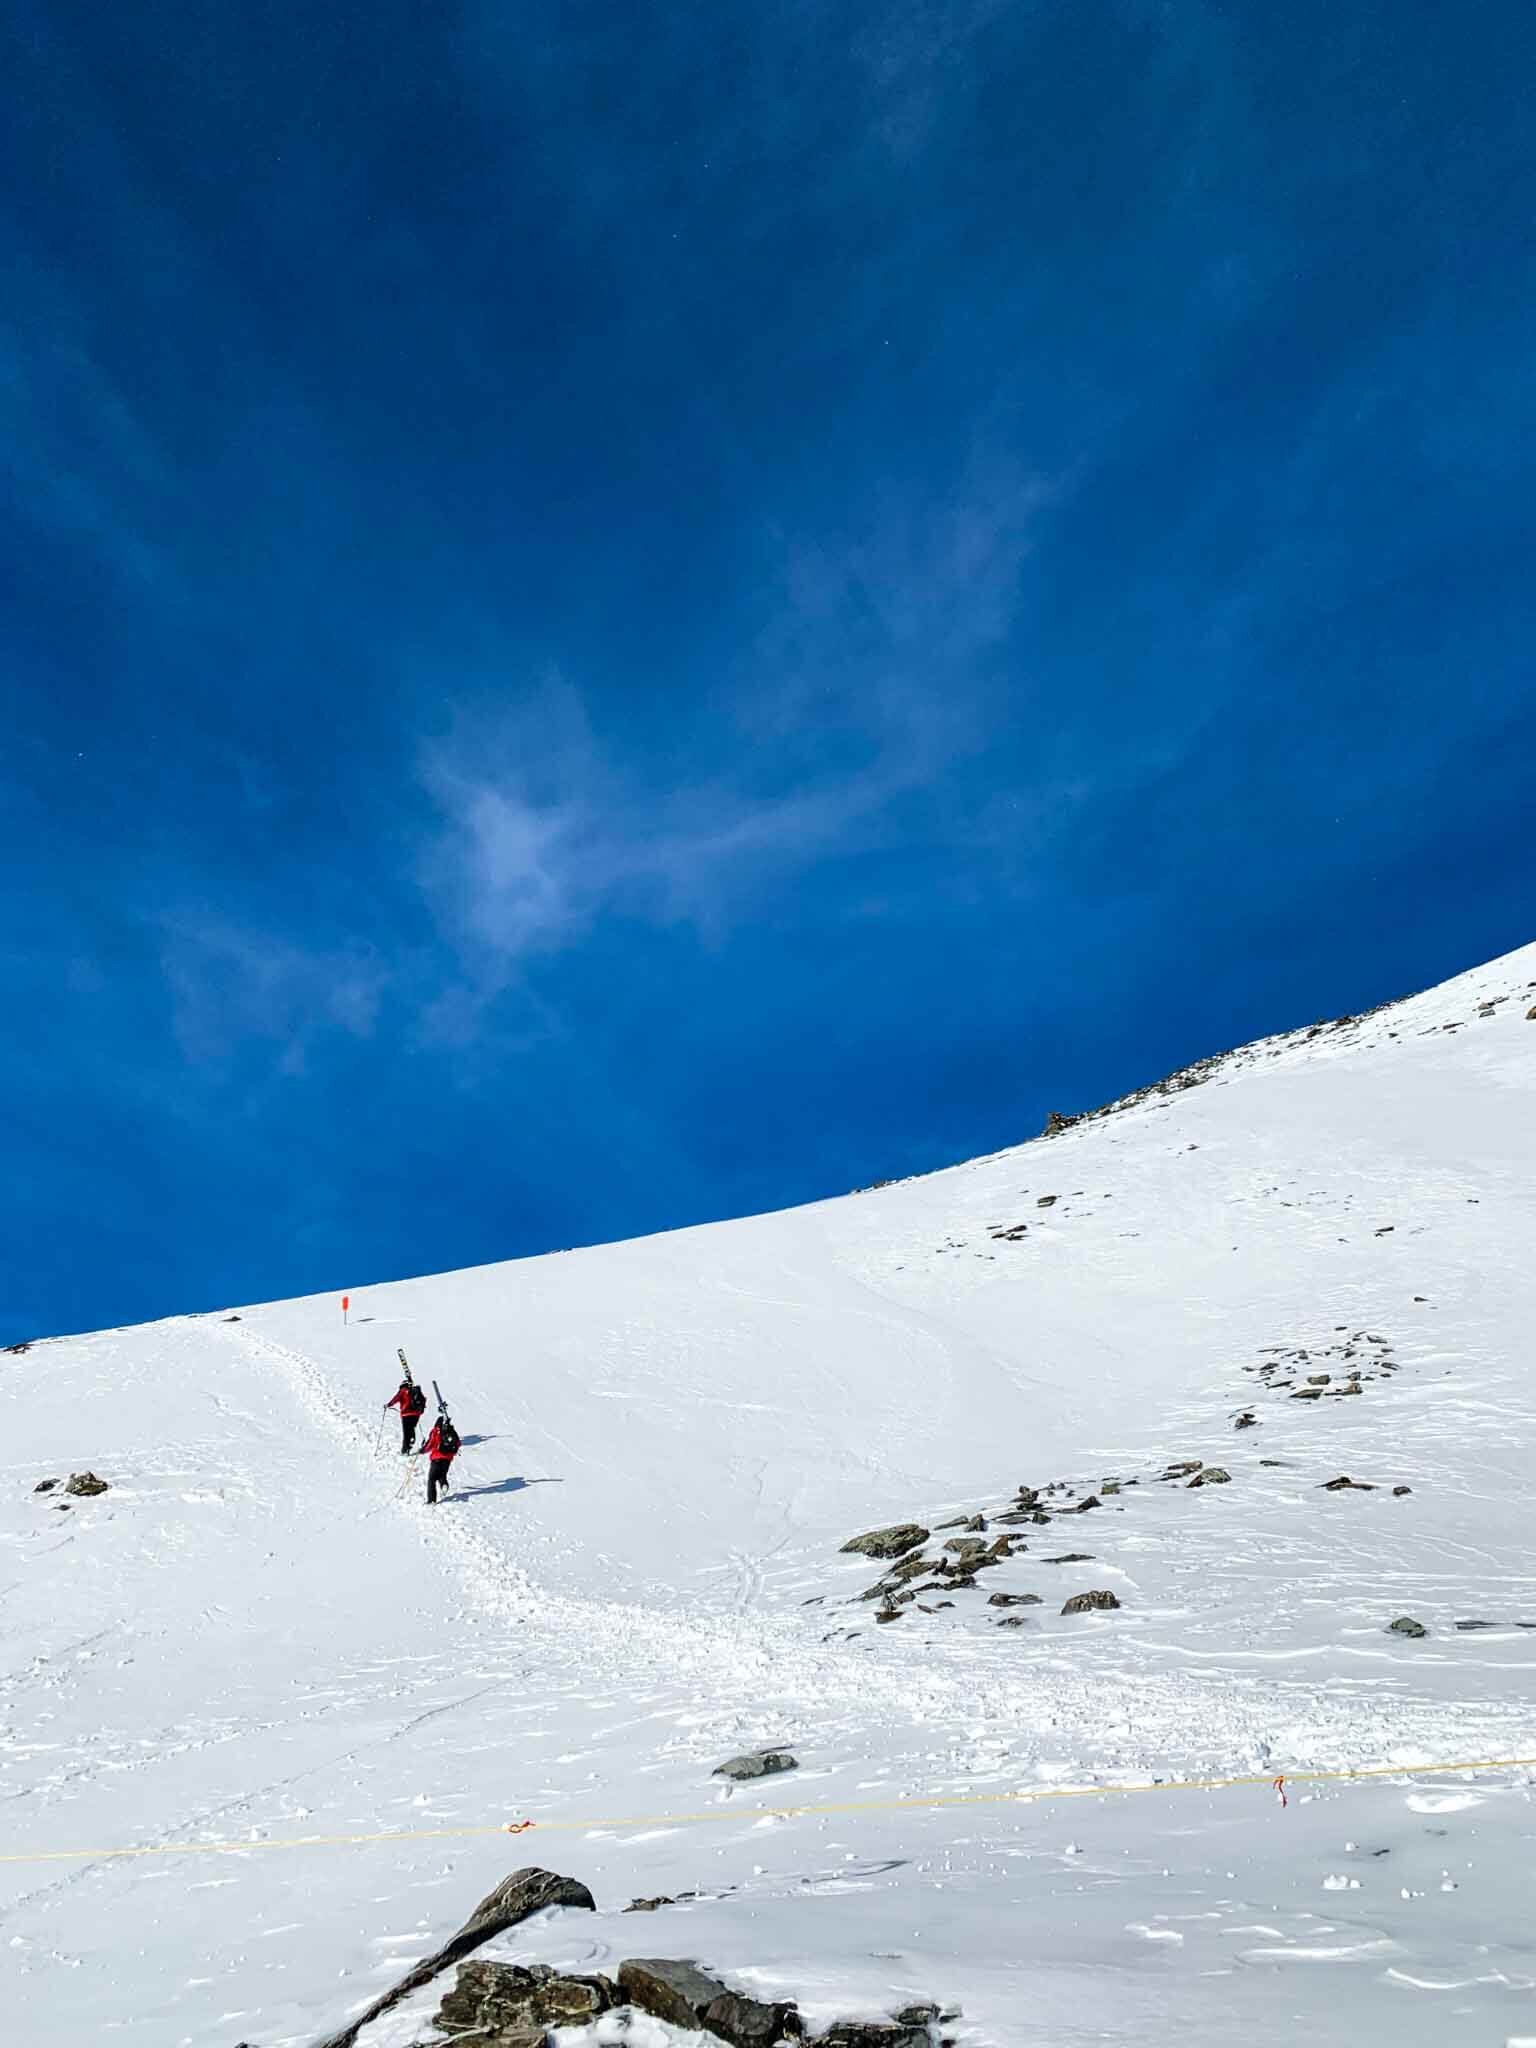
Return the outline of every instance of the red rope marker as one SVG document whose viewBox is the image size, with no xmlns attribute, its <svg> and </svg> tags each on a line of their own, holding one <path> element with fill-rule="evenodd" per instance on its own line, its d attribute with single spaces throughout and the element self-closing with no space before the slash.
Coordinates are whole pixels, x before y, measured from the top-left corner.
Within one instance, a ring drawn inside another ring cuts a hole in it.
<svg viewBox="0 0 1536 2048">
<path fill-rule="evenodd" d="M 515 1835 L 531 1830 L 536 1824 L 530 1820 L 514 1823 L 508 1823 L 504 1825 L 504 1831 L 510 1834 Z"/>
<path fill-rule="evenodd" d="M 1273 1782 L 1275 1791 L 1279 1799 L 1280 1805 L 1284 1808 L 1288 1808 L 1288 1800 L 1285 1789 L 1286 1782 L 1285 1777 L 1281 1775 L 1276 1777 Z"/>
</svg>

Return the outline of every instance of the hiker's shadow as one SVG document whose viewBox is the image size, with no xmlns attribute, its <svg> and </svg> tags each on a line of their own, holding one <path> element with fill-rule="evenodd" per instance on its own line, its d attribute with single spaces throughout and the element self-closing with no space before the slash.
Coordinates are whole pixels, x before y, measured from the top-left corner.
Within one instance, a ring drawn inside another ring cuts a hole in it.
<svg viewBox="0 0 1536 2048">
<path fill-rule="evenodd" d="M 477 1497 L 512 1494 L 540 1484 L 563 1483 L 562 1479 L 550 1477 L 531 1479 L 521 1476 L 513 1476 L 497 1482 L 480 1485 L 455 1488 L 451 1497 L 458 1500 L 465 1500 Z"/>
<path fill-rule="evenodd" d="M 464 1434 L 460 1439 L 462 1447 L 466 1449 L 493 1441 L 498 1440 L 498 1432 L 487 1434 Z"/>
</svg>

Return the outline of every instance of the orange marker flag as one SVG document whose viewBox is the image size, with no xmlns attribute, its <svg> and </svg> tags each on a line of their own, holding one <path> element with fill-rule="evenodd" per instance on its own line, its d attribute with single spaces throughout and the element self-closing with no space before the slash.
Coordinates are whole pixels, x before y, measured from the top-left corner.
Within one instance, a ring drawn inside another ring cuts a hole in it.
<svg viewBox="0 0 1536 2048">
<path fill-rule="evenodd" d="M 350 1302 L 350 1295 L 343 1295 L 341 1302 L 344 1324 L 347 1322 Z"/>
</svg>

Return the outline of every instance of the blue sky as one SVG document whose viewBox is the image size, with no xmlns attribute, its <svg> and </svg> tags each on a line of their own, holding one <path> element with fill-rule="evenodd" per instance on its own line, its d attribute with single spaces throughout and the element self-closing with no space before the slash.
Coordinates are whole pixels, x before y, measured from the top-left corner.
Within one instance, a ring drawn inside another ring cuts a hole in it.
<svg viewBox="0 0 1536 2048">
<path fill-rule="evenodd" d="M 992 1149 L 1211 1049 L 1417 987 L 1532 937 L 1532 624 L 1534 20 L 1528 8 L 914 0 L 443 6 L 2 0 L 10 126 L 0 133 L 0 799 L 4 823 L 0 1340 L 446 1268 L 792 1202 Z"/>
</svg>

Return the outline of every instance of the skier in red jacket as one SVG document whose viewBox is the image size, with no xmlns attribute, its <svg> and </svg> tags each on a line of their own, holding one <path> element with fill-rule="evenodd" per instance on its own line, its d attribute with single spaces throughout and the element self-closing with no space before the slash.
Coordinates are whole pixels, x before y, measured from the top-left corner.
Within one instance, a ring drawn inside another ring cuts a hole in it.
<svg viewBox="0 0 1536 2048">
<path fill-rule="evenodd" d="M 420 1386 L 407 1374 L 393 1398 L 386 1405 L 386 1409 L 399 1408 L 402 1428 L 402 1454 L 409 1454 L 412 1450 L 418 1423 L 426 1407 L 426 1397 Z"/>
<path fill-rule="evenodd" d="M 429 1458 L 427 1504 L 436 1504 L 439 1489 L 447 1493 L 450 1467 L 461 1446 L 459 1435 L 446 1410 L 442 1410 L 419 1454 Z"/>
</svg>

